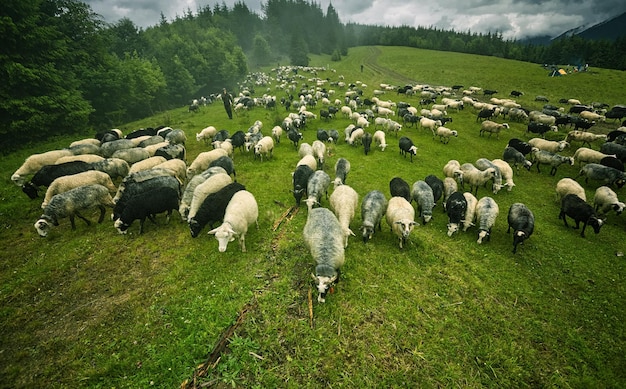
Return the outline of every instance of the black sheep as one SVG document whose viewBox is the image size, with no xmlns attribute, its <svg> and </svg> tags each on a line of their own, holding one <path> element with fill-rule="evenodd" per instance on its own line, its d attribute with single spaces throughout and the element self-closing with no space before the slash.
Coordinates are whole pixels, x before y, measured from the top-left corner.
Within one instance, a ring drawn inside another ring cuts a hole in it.
<svg viewBox="0 0 626 389">
<path fill-rule="evenodd" d="M 600 161 L 600 164 L 609 167 L 611 167 L 618 170 L 623 172 L 625 171 L 624 164 L 621 160 L 615 157 L 611 156 L 605 156 L 607 157 L 603 157 Z"/>
<path fill-rule="evenodd" d="M 231 143 L 234 149 L 237 148 L 242 152 L 244 151 L 244 146 L 246 141 L 246 137 L 245 133 L 241 130 L 238 130 L 230 137 L 231 141 Z"/>
<path fill-rule="evenodd" d="M 441 197 L 443 193 L 443 181 L 439 178 L 434 175 L 429 175 L 425 177 L 424 181 L 430 186 L 433 191 L 433 196 L 435 204 Z"/>
<path fill-rule="evenodd" d="M 293 129 L 289 129 L 287 134 L 289 139 L 293 142 L 294 146 L 297 150 L 298 146 L 298 144 L 303 138 L 303 137 L 302 133 L 292 128 Z"/>
<path fill-rule="evenodd" d="M 296 201 L 296 205 L 299 206 L 302 198 L 307 192 L 307 187 L 309 179 L 314 172 L 308 165 L 298 165 L 293 175 L 293 190 L 292 192 Z"/>
<path fill-rule="evenodd" d="M 389 186 L 391 197 L 396 197 L 396 196 L 405 198 L 409 202 L 411 202 L 411 189 L 409 185 L 406 181 L 399 177 L 395 177 L 390 180 Z"/>
<path fill-rule="evenodd" d="M 227 185 L 218 191 L 207 196 L 200 206 L 195 216 L 189 220 L 189 226 L 192 238 L 197 237 L 203 228 L 208 224 L 211 229 L 212 229 L 215 222 L 219 222 L 223 220 L 226 208 L 234 194 L 241 190 L 245 190 L 245 186 L 239 183 L 234 182 Z"/>
<path fill-rule="evenodd" d="M 462 192 L 456 191 L 450 195 L 446 202 L 446 212 L 448 216 L 449 220 L 447 226 L 448 230 L 447 235 L 451 236 L 458 231 L 461 223 L 465 216 L 467 209 L 467 201 Z"/>
<path fill-rule="evenodd" d="M 151 191 L 157 190 L 163 187 L 167 187 L 176 190 L 180 193 L 180 188 L 181 184 L 177 178 L 169 175 L 164 175 L 147 179 L 143 181 L 131 181 L 126 183 L 123 191 L 113 207 L 113 220 L 117 220 L 128 205 L 131 199 L 139 195 L 146 193 L 151 193 Z"/>
<path fill-rule="evenodd" d="M 210 168 L 216 166 L 221 167 L 225 170 L 228 175 L 233 175 L 233 180 L 236 181 L 236 173 L 234 165 L 234 162 L 232 158 L 226 155 L 227 156 L 221 156 L 214 160 L 210 162 L 209 166 L 207 167 Z"/>
<path fill-rule="evenodd" d="M 328 141 L 330 137 L 328 131 L 324 129 L 318 129 L 316 134 L 317 140 L 319 140 L 323 142 L 327 142 Z"/>
<path fill-rule="evenodd" d="M 81 161 L 72 161 L 70 162 L 63 163 L 56 165 L 46 165 L 34 174 L 30 181 L 22 186 L 22 191 L 32 199 L 36 198 L 38 195 L 38 187 L 43 186 L 49 186 L 55 179 L 60 177 L 79 173 L 93 169 L 92 165 L 89 163 Z"/>
<path fill-rule="evenodd" d="M 495 114 L 495 108 L 491 109 L 489 109 L 483 108 L 482 110 L 478 112 L 476 121 L 491 119 Z"/>
<path fill-rule="evenodd" d="M 411 158 L 411 162 L 412 162 L 412 158 L 415 154 L 416 156 L 417 147 L 416 147 L 411 139 L 407 137 L 400 137 L 399 142 L 400 154 L 404 156 L 406 159 L 406 154 L 408 153 L 409 154 Z"/>
<path fill-rule="evenodd" d="M 534 215 L 526 205 L 522 203 L 515 203 L 510 206 L 507 219 L 508 221 L 508 226 L 507 233 L 509 233 L 512 228 L 514 232 L 513 239 L 513 252 L 515 255 L 518 244 L 523 244 L 523 242 L 531 236 L 534 230 Z"/>
<path fill-rule="evenodd" d="M 575 194 L 568 194 L 561 199 L 561 210 L 559 216 L 559 218 L 563 220 L 564 224 L 569 227 L 566 218 L 566 216 L 573 218 L 576 224 L 574 228 L 578 230 L 580 222 L 583 222 L 583 227 L 580 236 L 585 237 L 584 232 L 588 224 L 593 228 L 595 233 L 598 234 L 604 222 L 602 219 L 598 218 L 594 209 L 591 205 L 587 203 Z"/>
<path fill-rule="evenodd" d="M 553 129 L 553 127 L 549 125 L 544 123 L 534 122 L 530 122 L 527 127 L 527 131 L 525 132 L 535 133 L 540 135 L 545 138 L 545 133 L 549 131 L 558 131 L 557 127 L 555 125 Z"/>
<path fill-rule="evenodd" d="M 364 148 L 364 152 L 367 156 L 370 150 L 372 141 L 373 138 L 371 134 L 367 132 L 365 132 L 361 140 Z"/>
<path fill-rule="evenodd" d="M 615 142 L 606 142 L 600 146 L 600 150 L 603 154 L 614 155 L 621 161 L 626 163 L 626 146 L 620 144 Z"/>
<path fill-rule="evenodd" d="M 517 138 L 513 138 L 508 141 L 508 146 L 513 148 L 521 153 L 525 156 L 532 152 L 533 148 L 529 143 L 521 140 Z"/>
<path fill-rule="evenodd" d="M 155 223 L 154 215 L 165 212 L 167 212 L 167 222 L 169 220 L 173 210 L 178 210 L 180 201 L 180 192 L 174 189 L 167 187 L 161 187 L 154 190 L 137 195 L 129 199 L 126 206 L 122 212 L 119 219 L 115 223 L 115 227 L 120 233 L 125 234 L 134 220 L 140 220 L 140 225 L 139 234 L 143 233 L 145 219 L 148 218 Z"/>
</svg>

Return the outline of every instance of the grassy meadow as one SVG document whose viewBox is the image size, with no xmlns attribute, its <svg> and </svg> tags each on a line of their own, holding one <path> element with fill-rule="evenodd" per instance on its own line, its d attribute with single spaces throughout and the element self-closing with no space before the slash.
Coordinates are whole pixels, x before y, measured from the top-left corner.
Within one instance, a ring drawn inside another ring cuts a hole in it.
<svg viewBox="0 0 626 389">
<path fill-rule="evenodd" d="M 612 387 L 626 386 L 626 326 L 624 322 L 626 285 L 625 218 L 611 213 L 598 235 L 588 228 L 585 238 L 561 222 L 553 188 L 560 178 L 577 176 L 578 166 L 560 166 L 554 178 L 548 169 L 515 172 L 515 188 L 495 194 L 481 187 L 476 197 L 493 196 L 501 209 L 489 242 L 478 245 L 476 227 L 448 238 L 447 218 L 439 201 L 430 224 L 416 226 L 405 249 L 400 249 L 386 222 L 367 245 L 351 236 L 341 280 L 324 304 L 318 304 L 313 290 L 312 321 L 308 310 L 314 264 L 301 238 L 307 212 L 305 207 L 282 219 L 294 202 L 290 176 L 300 156 L 286 137 L 275 147 L 272 159 L 262 162 L 236 149 L 234 156 L 238 181 L 257 197 L 260 229 L 251 228 L 246 238 L 246 254 L 232 241 L 225 253 L 218 253 L 216 240 L 204 232 L 194 240 L 176 212 L 168 225 L 163 214 L 157 217 L 157 225 L 147 222 L 142 236 L 136 221 L 125 236 L 118 234 L 110 220 L 87 226 L 79 219 L 74 232 L 65 218 L 45 239 L 38 236 L 33 225 L 41 213 L 40 200 L 30 200 L 9 179 L 28 155 L 68 146 L 74 140 L 94 135 L 83 134 L 30 145 L 0 160 L 0 238 L 0 387 L 6 388 L 289 387 Z M 592 67 L 590 72 L 550 78 L 540 65 L 488 57 L 396 47 L 358 47 L 338 63 L 325 56 L 312 56 L 311 66 L 329 66 L 331 70 L 317 71 L 318 78 L 363 83 L 366 98 L 380 83 L 476 86 L 500 91 L 495 97 L 505 98 L 513 89 L 525 92 L 517 101 L 527 108 L 542 108 L 533 97 L 544 94 L 556 105 L 560 98 L 577 98 L 586 103 L 600 101 L 612 105 L 625 103 L 626 74 Z M 397 175 L 411 184 L 432 173 L 443 179 L 442 167 L 450 159 L 473 163 L 479 158 L 499 159 L 509 138 L 529 139 L 524 124 L 514 123 L 498 137 L 480 137 L 474 109 L 450 113 L 459 136 L 444 145 L 424 129 L 404 127 L 399 134 L 411 137 L 419 149 L 412 162 L 398 154 L 397 137 L 387 134 L 388 149 L 364 155 L 362 148 L 349 146 L 342 140 L 330 147 L 324 170 L 334 177 L 333 166 L 338 157 L 347 157 L 352 166 L 346 182 L 362 196 L 376 188 L 389 196 L 389 180 Z M 141 127 L 167 125 L 187 132 L 188 163 L 209 146 L 195 140 L 195 133 L 210 124 L 233 133 L 260 119 L 267 133 L 287 115 L 282 106 L 273 112 L 260 107 L 229 121 L 220 102 L 190 114 L 185 107 L 117 126 L 126 133 Z M 515 202 L 524 202 L 536 215 L 534 235 L 512 255 L 512 236 L 506 232 L 508 207 Z M 350 121 L 340 118 L 309 121 L 303 140 L 312 143 L 317 128 L 338 129 L 341 134 Z M 234 322 L 238 323 L 219 359 L 203 364 L 225 331 Z M 418 105 L 419 99 L 389 92 L 380 98 Z M 256 94 L 286 95 L 272 84 L 256 87 Z M 611 122 L 593 126 L 592 131 L 606 133 L 619 125 Z M 311 73 L 299 72 L 299 85 L 313 85 Z M 581 180 L 590 201 L 598 184 Z M 357 233 L 361 218 L 358 212 L 350 227 Z M 561 140 L 569 129 L 547 135 Z M 579 143 L 564 153 L 571 156 Z M 334 88 L 339 99 L 345 90 Z M 623 202 L 624 188 L 616 191 Z"/>
</svg>

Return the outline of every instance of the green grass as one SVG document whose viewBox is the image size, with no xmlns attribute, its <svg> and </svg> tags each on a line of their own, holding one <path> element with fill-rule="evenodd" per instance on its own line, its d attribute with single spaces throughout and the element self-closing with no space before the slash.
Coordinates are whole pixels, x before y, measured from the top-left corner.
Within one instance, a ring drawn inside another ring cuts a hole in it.
<svg viewBox="0 0 626 389">
<path fill-rule="evenodd" d="M 274 231 L 274 224 L 293 202 L 290 174 L 299 158 L 287 138 L 275 149 L 273 159 L 262 163 L 236 151 L 234 156 L 239 180 L 258 198 L 260 230 L 251 229 L 245 241 L 249 252 L 242 254 L 234 241 L 225 253 L 217 253 L 217 242 L 205 233 L 193 240 L 177 214 L 168 225 L 160 215 L 158 226 L 148 222 L 141 237 L 135 222 L 128 236 L 118 235 L 110 221 L 88 227 L 80 221 L 72 232 L 66 219 L 43 240 L 32 227 L 41 212 L 39 201 L 30 201 L 9 179 L 29 154 L 66 146 L 76 138 L 63 137 L 7 155 L 0 163 L 0 216 L 2 245 L 0 249 L 0 387 L 165 387 L 176 387 L 189 378 L 244 307 L 252 305 L 219 361 L 200 382 L 218 386 L 265 387 L 623 387 L 626 383 L 624 369 L 625 327 L 623 322 L 626 262 L 614 253 L 625 250 L 623 217 L 611 214 L 598 236 L 588 231 L 586 239 L 560 221 L 553 189 L 559 178 L 577 175 L 577 167 L 561 166 L 555 178 L 535 170 L 516 173 L 514 190 L 494 195 L 481 188 L 477 197 L 491 195 L 501 208 L 490 242 L 478 246 L 475 228 L 450 238 L 446 234 L 447 218 L 438 204 L 431 224 L 417 226 L 403 251 L 386 224 L 366 246 L 356 237 L 350 239 L 341 281 L 325 304 L 314 303 L 314 326 L 309 325 L 308 298 L 313 263 L 300 235 L 307 216 L 304 208 Z M 431 85 L 472 85 L 499 90 L 501 98 L 513 89 L 526 92 L 518 101 L 531 108 L 540 108 L 533 96 L 546 95 L 555 103 L 562 97 L 619 104 L 626 82 L 623 72 L 603 70 L 552 78 L 538 65 L 486 57 L 394 47 L 356 47 L 340 62 L 330 62 L 328 57 L 312 57 L 312 66 L 330 66 L 337 72 L 319 71 L 319 78 L 359 80 L 367 84 L 366 94 L 382 83 L 401 85 L 410 80 Z M 388 194 L 388 181 L 396 175 L 411 183 L 433 173 L 442 177 L 442 167 L 450 158 L 469 163 L 481 157 L 499 158 L 509 137 L 527 138 L 522 124 L 514 123 L 499 139 L 479 136 L 473 110 L 452 113 L 459 136 L 444 145 L 419 128 L 403 128 L 402 133 L 413 138 L 419 149 L 413 164 L 399 155 L 395 137 L 387 135 L 388 150 L 364 156 L 363 151 L 340 142 L 332 148 L 325 170 L 331 174 L 336 158 L 347 157 L 353 166 L 347 181 L 362 196 L 374 188 Z M 268 132 L 286 113 L 257 109 L 230 122 L 218 103 L 192 115 L 182 108 L 118 127 L 125 131 L 164 124 L 187 131 L 188 162 L 208 147 L 195 141 L 194 134 L 207 125 L 245 131 L 257 118 Z M 513 202 L 525 202 L 536 215 L 536 232 L 513 256 L 511 236 L 506 233 L 506 211 Z M 305 141 L 313 142 L 317 127 L 336 128 L 342 133 L 349 121 L 337 118 L 328 123 L 315 119 L 305 132 Z M 383 97 L 418 104 L 418 97 L 397 97 L 394 91 Z M 608 123 L 593 129 L 604 133 L 618 126 Z M 597 185 L 583 183 L 590 200 Z M 360 214 L 350 226 L 358 231 Z"/>
</svg>

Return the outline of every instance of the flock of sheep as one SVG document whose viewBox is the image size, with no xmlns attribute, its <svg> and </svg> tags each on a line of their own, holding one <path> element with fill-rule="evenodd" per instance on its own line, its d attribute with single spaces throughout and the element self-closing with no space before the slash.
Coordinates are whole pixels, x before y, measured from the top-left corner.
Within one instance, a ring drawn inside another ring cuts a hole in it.
<svg viewBox="0 0 626 389">
<path fill-rule="evenodd" d="M 303 201 L 307 206 L 307 218 L 303 233 L 304 241 L 316 262 L 313 276 L 319 293 L 318 301 L 323 302 L 327 293 L 338 279 L 349 237 L 356 236 L 350 227 L 359 209 L 359 194 L 345 182 L 351 167 L 347 158 L 338 158 L 334 166 L 334 179 L 324 170 L 328 143 L 341 141 L 337 131 L 318 130 L 315 141 L 305 144 L 302 132 L 311 121 L 328 121 L 338 114 L 353 121 L 344 131 L 346 145 L 363 147 L 366 156 L 373 142 L 383 152 L 387 146 L 386 137 L 413 126 L 428 130 L 444 144 L 459 133 L 444 126 L 451 118 L 447 112 L 473 109 L 480 124 L 479 136 L 498 136 L 508 125 L 504 120 L 528 121 L 528 131 L 540 135 L 527 142 L 517 139 L 510 140 L 500 159 L 481 158 L 472 164 L 451 160 L 442 168 L 444 179 L 431 175 L 410 185 L 398 176 L 389 181 L 390 199 L 379 190 L 367 192 L 360 204 L 362 242 L 369 242 L 384 218 L 403 248 L 417 222 L 416 211 L 423 224 L 431 221 L 433 208 L 439 199 L 448 217 L 448 236 L 476 225 L 479 244 L 488 240 L 500 209 L 492 196 L 476 197 L 478 189 L 490 183 L 494 195 L 503 188 L 514 189 L 513 174 L 515 169 L 548 166 L 553 176 L 560 164 L 581 164 L 580 176 L 600 182 L 591 206 L 586 200 L 584 190 L 574 179 L 564 178 L 557 183 L 556 192 L 561 202 L 561 218 L 567 226 L 566 216 L 583 225 L 581 236 L 588 225 L 598 232 L 607 213 L 613 209 L 618 215 L 625 207 L 611 187 L 621 188 L 626 181 L 623 164 L 626 159 L 626 128 L 620 127 L 605 136 L 578 129 L 572 131 L 561 141 L 544 140 L 545 132 L 558 130 L 557 119 L 568 116 L 572 122 L 605 120 L 603 108 L 590 106 L 571 116 L 547 106 L 542 112 L 526 111 L 512 99 L 491 99 L 487 102 L 479 102 L 480 88 L 414 86 L 402 88 L 402 93 L 419 95 L 421 106 L 431 106 L 420 110 L 406 103 L 381 99 L 384 93 L 395 92 L 397 88 L 383 83 L 366 98 L 360 93 L 368 87 L 362 83 L 346 84 L 340 76 L 332 82 L 314 76 L 319 69 L 303 67 L 297 78 L 290 67 L 276 69 L 276 88 L 287 96 L 279 103 L 290 111 L 281 124 L 273 127 L 270 134 L 263 135 L 263 123 L 257 120 L 248 130 L 234 133 L 208 126 L 196 134 L 196 141 L 213 145 L 211 150 L 199 153 L 188 165 L 185 146 L 186 132 L 167 127 L 137 130 L 125 135 L 116 129 L 70 144 L 67 148 L 33 155 L 12 175 L 12 181 L 33 199 L 41 187 L 47 187 L 42 206 L 44 212 L 34 225 L 39 235 L 44 236 L 63 218 L 69 218 L 74 230 L 76 216 L 90 223 L 81 213 L 84 209 L 99 208 L 99 223 L 104 220 L 106 207 L 113 208 L 114 227 L 123 234 L 138 219 L 142 233 L 145 219 L 153 220 L 156 214 L 178 211 L 195 238 L 207 224 L 217 240 L 220 253 L 226 250 L 228 242 L 238 238 L 241 251 L 246 251 L 245 238 L 248 228 L 258 223 L 259 208 L 254 195 L 238 182 L 232 157 L 234 152 L 249 153 L 260 159 L 270 159 L 285 133 L 300 157 L 292 173 L 292 192 L 297 206 Z M 507 212 L 508 229 L 513 231 L 513 251 L 534 232 L 534 214 L 524 203 L 514 203 Z M 260 106 L 276 110 L 278 100 L 271 95 L 253 99 L 245 90 L 236 101 L 236 114 Z M 400 155 L 414 157 L 419 149 L 407 135 L 398 138 Z M 582 143 L 571 158 L 560 154 L 574 142 Z M 591 143 L 604 141 L 600 151 L 592 150 Z M 322 103 L 318 116 L 311 109 Z M 300 79 L 309 89 L 297 88 Z M 322 207 L 323 199 L 327 199 L 330 209 Z M 571 107 L 581 107 L 580 102 L 574 102 Z M 329 197 L 331 182 L 334 187 Z"/>
</svg>

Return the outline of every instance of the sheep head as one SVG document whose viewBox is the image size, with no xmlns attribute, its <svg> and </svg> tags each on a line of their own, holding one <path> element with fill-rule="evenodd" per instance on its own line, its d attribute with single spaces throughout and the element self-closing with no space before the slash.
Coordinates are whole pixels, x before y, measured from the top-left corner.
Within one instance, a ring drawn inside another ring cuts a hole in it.
<svg viewBox="0 0 626 389">
<path fill-rule="evenodd" d="M 329 291 L 337 279 L 337 275 L 331 277 L 325 276 L 317 276 L 311 272 L 311 276 L 315 282 L 316 287 L 318 291 L 318 303 L 324 303 L 326 295 Z"/>
<path fill-rule="evenodd" d="M 228 222 L 224 222 L 221 226 L 208 232 L 209 235 L 214 235 L 218 243 L 218 248 L 219 252 L 225 252 L 227 248 L 229 242 L 232 242 L 237 234 L 233 229 Z"/>
</svg>

